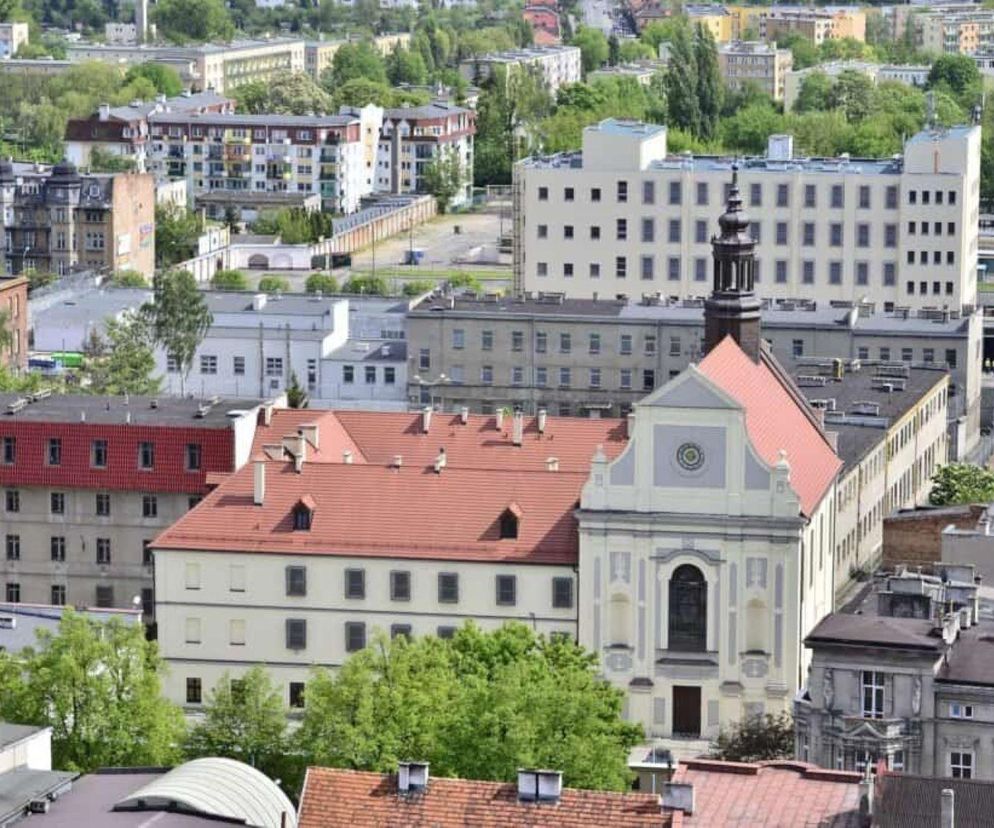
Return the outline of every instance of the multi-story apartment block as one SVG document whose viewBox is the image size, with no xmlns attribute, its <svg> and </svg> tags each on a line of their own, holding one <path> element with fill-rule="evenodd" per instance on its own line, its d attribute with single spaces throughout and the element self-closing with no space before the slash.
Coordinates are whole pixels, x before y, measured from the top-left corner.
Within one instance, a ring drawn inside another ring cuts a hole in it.
<svg viewBox="0 0 994 828">
<path fill-rule="evenodd" d="M 256 193 L 319 194 L 324 210 L 346 214 L 358 210 L 361 198 L 373 191 L 374 174 L 365 136 L 379 133 L 383 109 L 371 104 L 352 114 L 330 115 L 255 115 L 224 112 L 214 113 L 159 112 L 149 116 L 148 168 L 159 176 L 186 179 L 189 197 L 195 199 L 200 194 L 218 190 L 243 195 L 248 204 Z"/>
<path fill-rule="evenodd" d="M 335 54 L 342 46 L 354 41 L 350 38 L 349 40 L 326 40 L 306 41 L 304 45 L 305 51 L 305 70 L 314 80 L 319 82 L 324 71 L 332 67 Z M 391 53 L 398 45 L 402 48 L 410 46 L 410 33 L 387 33 L 374 36 L 371 41 L 372 46 L 385 57 Z"/>
<path fill-rule="evenodd" d="M 160 96 L 157 100 L 148 102 L 134 102 L 128 106 L 112 107 L 106 104 L 100 105 L 96 113 L 87 118 L 69 119 L 66 129 L 65 157 L 79 167 L 89 167 L 92 151 L 97 148 L 104 153 L 134 162 L 137 172 L 146 172 L 150 131 L 149 118 L 160 112 L 198 114 L 234 112 L 234 100 L 209 92 L 186 94 L 171 98 Z"/>
<path fill-rule="evenodd" d="M 717 43 L 726 43 L 739 36 L 736 26 L 738 20 L 726 6 L 714 4 L 689 4 L 683 7 L 691 26 L 699 25 L 708 30 Z"/>
<path fill-rule="evenodd" d="M 0 476 L 3 554 L 0 558 L 0 573 L 6 602 L 132 607 L 138 596 L 150 619 L 152 610 L 152 563 L 149 541 L 193 507 L 209 490 L 209 475 L 231 473 L 248 460 L 255 427 L 257 407 L 241 399 L 237 405 L 217 400 L 132 398 L 66 395 L 26 398 L 6 393 L 0 401 L 6 414 L 0 424 Z"/>
<path fill-rule="evenodd" d="M 575 46 L 545 46 L 488 54 L 465 59 L 460 64 L 460 71 L 469 83 L 479 85 L 491 77 L 500 66 L 508 73 L 516 71 L 527 71 L 535 73 L 544 83 L 550 94 L 554 96 L 561 86 L 581 81 L 582 66 L 580 50 Z"/>
<path fill-rule="evenodd" d="M 407 315 L 409 398 L 413 405 L 441 399 L 454 410 L 466 405 L 474 412 L 490 413 L 502 407 L 578 416 L 624 416 L 641 399 L 703 356 L 704 314 L 703 300 L 666 301 L 652 295 L 637 303 L 610 299 L 580 300 L 553 295 L 534 298 L 477 299 L 462 297 L 429 297 Z M 805 374 L 804 361 L 891 365 L 932 377 L 936 368 L 950 374 L 950 396 L 946 405 L 952 458 L 965 458 L 978 442 L 981 425 L 981 359 L 983 327 L 980 311 L 964 316 L 931 312 L 886 313 L 870 307 L 770 301 L 762 305 L 763 337 L 792 373 Z M 432 389 L 420 386 L 414 377 L 445 381 Z"/>
<path fill-rule="evenodd" d="M 28 350 L 28 279 L 23 276 L 10 276 L 0 273 L 0 325 L 9 335 L 9 345 L 0 350 L 0 366 L 16 369 L 24 368 L 27 364 Z"/>
<path fill-rule="evenodd" d="M 12 58 L 22 46 L 27 44 L 29 40 L 29 25 L 24 22 L 8 22 L 0 24 L 0 59 Z"/>
<path fill-rule="evenodd" d="M 376 191 L 396 194 L 425 192 L 423 176 L 426 165 L 452 152 L 459 158 L 464 184 L 453 200 L 453 205 L 465 204 L 471 199 L 473 176 L 475 120 L 476 113 L 472 110 L 440 102 L 434 102 L 428 105 L 385 110 L 379 140 L 376 169 Z"/>
<path fill-rule="evenodd" d="M 973 6 L 969 11 L 927 7 L 925 11 L 907 16 L 905 25 L 910 29 L 916 45 L 921 49 L 936 52 L 969 55 L 994 49 L 994 12 Z"/>
<path fill-rule="evenodd" d="M 775 43 L 769 44 L 759 41 L 733 41 L 719 46 L 718 51 L 719 68 L 723 77 L 731 89 L 740 89 L 746 84 L 758 86 L 775 100 L 783 100 L 785 91 L 785 79 L 794 64 L 791 49 L 778 49 Z"/>
<path fill-rule="evenodd" d="M 274 38 L 266 40 L 242 40 L 224 44 L 204 44 L 193 46 L 167 46 L 82 44 L 69 45 L 66 56 L 74 63 L 96 60 L 119 65 L 134 65 L 148 62 L 165 64 L 178 70 L 182 81 L 196 91 L 212 90 L 219 94 L 229 93 L 241 85 L 254 82 L 265 82 L 288 73 L 304 72 L 305 68 L 305 44 L 303 40 L 288 38 Z"/>
<path fill-rule="evenodd" d="M 865 40 L 866 15 L 861 9 L 849 7 L 825 9 L 817 9 L 805 7 L 783 7 L 777 6 L 759 16 L 759 33 L 763 39 L 772 42 L 797 33 L 817 46 L 826 40 L 849 38 L 861 41 Z"/>
<path fill-rule="evenodd" d="M 863 771 L 882 762 L 891 770 L 937 777 L 980 780 L 994 780 L 994 679 L 991 675 L 990 621 L 981 616 L 973 566 L 937 563 L 934 574 L 899 572 L 875 582 L 849 610 L 828 615 L 809 633 L 805 642 L 813 655 L 806 689 L 794 701 L 796 757 L 828 768 Z"/>
<path fill-rule="evenodd" d="M 741 161 L 741 184 L 754 219 L 749 226 L 757 251 L 756 285 L 761 298 L 812 298 L 819 302 L 868 300 L 883 308 L 972 308 L 976 301 L 979 201 L 979 127 L 929 128 L 907 140 L 902 155 L 884 160 L 795 158 L 791 136 L 771 136 L 767 156 Z M 610 119 L 584 130 L 584 151 L 525 159 L 515 166 L 514 282 L 516 291 L 555 292 L 578 298 L 657 291 L 679 298 L 703 294 L 707 286 L 712 219 L 726 193 L 733 158 L 667 154 L 666 127 Z"/>
<path fill-rule="evenodd" d="M 614 458 L 625 445 L 624 429 L 619 421 L 537 418 L 350 411 L 267 410 L 258 427 L 252 463 L 226 480 L 198 506 L 153 542 L 159 646 L 171 669 L 163 689 L 175 701 L 198 707 L 224 673 L 241 674 L 249 663 L 266 662 L 290 707 L 301 706 L 304 686 L 314 665 L 334 667 L 371 641 L 375 630 L 392 635 L 448 635 L 470 618 L 488 629 L 519 619 L 546 634 L 577 635 L 576 535 L 571 514 L 589 470 L 589 457 L 599 444 L 604 455 Z"/>
<path fill-rule="evenodd" d="M 5 238 L 3 247 L 4 273 L 19 274 L 29 269 L 62 275 L 81 268 L 110 272 L 131 268 L 151 277 L 154 266 L 154 223 L 155 189 L 153 176 L 145 174 L 80 174 L 72 163 L 64 161 L 49 168 L 0 161 L 0 212 Z"/>
</svg>

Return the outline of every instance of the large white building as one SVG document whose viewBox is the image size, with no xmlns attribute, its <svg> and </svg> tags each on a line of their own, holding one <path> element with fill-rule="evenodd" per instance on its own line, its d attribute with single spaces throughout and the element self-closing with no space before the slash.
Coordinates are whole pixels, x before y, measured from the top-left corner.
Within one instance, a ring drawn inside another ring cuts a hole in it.
<svg viewBox="0 0 994 828">
<path fill-rule="evenodd" d="M 791 136 L 772 136 L 766 157 L 744 159 L 740 175 L 757 253 L 756 288 L 760 297 L 852 301 L 868 298 L 887 310 L 900 307 L 958 309 L 976 304 L 980 163 L 980 127 L 966 126 L 927 130 L 910 137 L 901 156 L 880 160 L 795 157 Z M 668 154 L 666 127 L 611 119 L 585 129 L 583 152 L 525 159 L 515 166 L 515 290 L 555 292 L 578 298 L 654 292 L 683 297 L 706 295 L 709 281 L 711 221 L 725 199 L 733 158 Z"/>
</svg>

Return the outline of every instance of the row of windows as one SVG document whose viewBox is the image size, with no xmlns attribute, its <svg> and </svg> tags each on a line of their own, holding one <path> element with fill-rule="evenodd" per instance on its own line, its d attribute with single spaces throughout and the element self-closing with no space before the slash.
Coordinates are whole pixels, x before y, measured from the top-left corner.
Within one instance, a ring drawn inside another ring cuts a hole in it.
<svg viewBox="0 0 994 828">
<path fill-rule="evenodd" d="M 351 365 L 343 365 L 342 372 L 343 384 L 353 384 L 356 380 L 356 375 L 355 366 Z M 376 366 L 368 365 L 363 367 L 363 375 L 366 384 L 376 384 L 378 371 Z M 393 385 L 396 381 L 396 371 L 395 367 L 389 366 L 384 366 L 382 370 L 383 372 L 383 383 L 387 385 Z"/>
<path fill-rule="evenodd" d="M 550 369 L 544 366 L 534 367 L 533 384 L 538 388 L 550 387 L 550 379 L 555 379 L 557 387 L 565 389 L 573 387 L 575 374 L 579 375 L 581 370 L 568 367 L 558 367 L 558 374 L 554 373 L 550 374 Z M 622 390 L 632 390 L 639 372 L 632 369 L 619 369 L 617 373 L 618 382 L 617 387 Z M 605 374 L 601 368 L 591 368 L 586 371 L 587 382 L 586 387 L 594 389 L 602 388 Z M 526 382 L 526 369 L 522 366 L 511 366 L 508 383 L 512 386 L 524 386 Z M 656 385 L 656 371 L 652 369 L 641 369 L 641 389 L 647 391 L 653 390 Z M 480 385 L 493 385 L 495 380 L 494 365 L 482 365 L 480 371 Z M 464 374 L 462 366 L 453 366 L 451 380 L 457 385 L 464 383 Z"/>
<path fill-rule="evenodd" d="M 109 517 L 111 513 L 111 494 L 100 492 L 94 495 L 94 514 L 99 517 Z M 4 495 L 4 508 L 7 513 L 19 513 L 21 509 L 21 494 L 19 489 L 6 489 Z M 142 518 L 158 518 L 158 497 L 153 494 L 142 494 Z M 65 515 L 65 492 L 51 492 L 50 497 L 50 514 L 55 515 Z M 197 495 L 188 496 L 188 507 L 192 508 L 202 499 Z"/>
<path fill-rule="evenodd" d="M 437 573 L 437 599 L 439 603 L 458 603 L 460 599 L 459 573 Z M 552 577 L 552 608 L 568 609 L 574 607 L 573 580 L 569 577 Z M 390 572 L 390 601 L 410 601 L 412 594 L 412 572 L 399 570 Z M 365 569 L 357 568 L 345 569 L 344 596 L 348 599 L 365 599 L 367 593 Z M 307 567 L 290 565 L 285 568 L 286 596 L 305 596 L 307 592 Z M 495 587 L 498 605 L 516 605 L 517 587 L 517 575 L 497 575 Z M 188 568 L 187 584 L 189 589 L 190 577 Z M 199 573 L 196 587 L 199 588 Z"/>
<path fill-rule="evenodd" d="M 493 351 L 496 339 L 494 330 L 488 329 L 480 331 L 480 349 L 484 351 Z M 558 352 L 564 354 L 573 353 L 573 335 L 569 332 L 561 332 L 558 337 Z M 618 353 L 624 355 L 632 355 L 634 338 L 632 334 L 620 334 L 618 341 Z M 602 335 L 596 332 L 588 334 L 587 345 L 588 353 L 595 355 L 602 353 Z M 465 329 L 456 328 L 451 331 L 451 346 L 453 350 L 464 350 L 466 343 Z M 534 347 L 536 353 L 548 353 L 549 339 L 547 332 L 539 331 L 535 333 Z M 510 347 L 511 352 L 523 352 L 525 336 L 524 331 L 516 330 L 511 332 Z M 643 338 L 643 350 L 646 355 L 655 355 L 657 338 L 655 334 L 645 334 Z M 671 355 L 679 355 L 679 337 L 671 337 Z M 672 353 L 676 342 L 676 352 Z"/>
<path fill-rule="evenodd" d="M 9 532 L 5 537 L 5 544 L 6 560 L 11 561 L 19 561 L 21 557 L 21 535 Z M 108 566 L 111 562 L 111 539 L 97 537 L 95 543 L 95 563 Z M 50 541 L 50 548 L 51 560 L 61 562 L 65 561 L 66 551 L 66 536 L 51 536 Z"/>
<path fill-rule="evenodd" d="M 219 361 L 217 355 L 201 354 L 199 361 L 199 369 L 201 374 L 208 375 L 214 375 L 218 374 Z M 284 362 L 283 357 L 266 357 L 265 362 L 265 374 L 269 377 L 282 377 Z M 246 372 L 246 360 L 244 356 L 232 356 L 232 374 L 236 376 L 244 376 Z M 167 371 L 171 373 L 180 373 L 180 361 L 174 355 L 168 355 L 166 362 Z"/>
<path fill-rule="evenodd" d="M 95 606 L 99 608 L 114 608 L 114 589 L 112 585 L 96 585 L 95 590 Z M 67 604 L 67 586 L 63 584 L 53 584 L 50 588 L 50 604 L 61 606 Z M 7 603 L 20 603 L 22 596 L 21 583 L 8 581 L 5 586 L 5 597 Z M 150 612 L 154 601 L 151 589 L 142 589 L 142 604 L 144 610 Z"/>
<path fill-rule="evenodd" d="M 92 440 L 90 447 L 90 466 L 97 469 L 108 468 L 109 456 L 108 441 L 103 439 Z M 138 469 L 151 470 L 155 467 L 156 444 L 151 441 L 142 441 L 138 443 L 137 458 Z M 63 458 L 63 442 L 61 438 L 49 438 L 45 444 L 43 461 L 49 466 L 61 466 Z M 201 470 L 202 460 L 202 449 L 200 444 L 191 443 L 185 445 L 185 468 L 189 471 Z M 12 465 L 17 462 L 17 438 L 13 436 L 3 436 L 3 464 Z"/>
<path fill-rule="evenodd" d="M 828 205 L 819 204 L 818 185 L 806 184 L 803 188 L 802 205 L 806 208 L 816 208 L 824 205 L 837 210 L 845 207 L 845 187 L 841 184 L 831 184 L 828 189 Z M 778 207 L 791 208 L 789 184 L 777 183 L 773 189 L 773 203 Z M 667 204 L 680 206 L 684 200 L 683 181 L 669 181 L 667 188 Z M 748 188 L 748 206 L 761 207 L 764 203 L 764 185 L 760 182 L 751 182 Z M 699 206 L 710 206 L 710 182 L 700 181 L 694 184 L 695 202 Z M 862 209 L 873 209 L 872 190 L 869 185 L 859 185 L 857 192 L 857 208 Z M 642 181 L 641 204 L 656 205 L 656 181 Z M 898 186 L 889 184 L 884 191 L 884 208 L 895 210 L 898 206 Z M 935 190 L 933 203 L 955 205 L 957 198 L 956 190 Z M 629 188 L 627 180 L 616 181 L 615 198 L 618 203 L 627 203 L 629 199 Z M 563 201 L 576 202 L 576 188 L 572 186 L 563 187 Z M 595 203 L 602 202 L 602 188 L 594 187 L 589 189 L 589 201 Z M 550 197 L 549 186 L 538 186 L 537 191 L 538 201 L 548 201 Z M 921 204 L 932 204 L 932 191 L 922 190 Z M 908 204 L 919 204 L 918 191 L 912 189 L 908 195 Z M 723 186 L 723 202 L 728 200 L 732 184 L 727 182 Z"/>
</svg>

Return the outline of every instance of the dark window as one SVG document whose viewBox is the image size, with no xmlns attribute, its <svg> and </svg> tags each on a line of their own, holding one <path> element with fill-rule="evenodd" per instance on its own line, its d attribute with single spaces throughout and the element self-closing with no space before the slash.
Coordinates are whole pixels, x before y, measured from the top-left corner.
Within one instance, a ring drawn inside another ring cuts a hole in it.
<svg viewBox="0 0 994 828">
<path fill-rule="evenodd" d="M 356 652 L 365 648 L 366 644 L 366 625 L 362 622 L 345 622 L 345 646 L 346 652 Z"/>
<path fill-rule="evenodd" d="M 776 192 L 776 207 L 789 207 L 788 185 L 784 184 L 778 184 Z"/>
<path fill-rule="evenodd" d="M 922 190 L 922 197 L 921 202 L 924 206 L 930 204 L 931 196 L 931 192 L 927 190 Z"/>
<path fill-rule="evenodd" d="M 552 604 L 553 608 L 559 608 L 568 609 L 573 607 L 573 579 L 569 577 L 554 577 L 552 580 Z"/>
<path fill-rule="evenodd" d="M 391 600 L 398 601 L 409 601 L 411 597 L 411 573 L 408 571 L 392 571 L 390 574 L 390 594 Z"/>
<path fill-rule="evenodd" d="M 16 463 L 16 438 L 11 436 L 5 436 L 3 439 L 3 463 L 9 465 Z"/>
<path fill-rule="evenodd" d="M 436 632 L 438 639 L 453 639 L 457 628 L 451 626 L 438 626 Z"/>
<path fill-rule="evenodd" d="M 627 219 L 616 219 L 616 240 L 627 240 Z"/>
<path fill-rule="evenodd" d="M 668 648 L 672 650 L 685 651 L 704 651 L 706 647 L 706 632 L 707 584 L 700 570 L 688 563 L 678 567 L 674 572 L 669 583 Z"/>
<path fill-rule="evenodd" d="M 869 224 L 863 223 L 857 224 L 857 246 L 866 248 L 870 246 L 870 228 Z"/>
<path fill-rule="evenodd" d="M 50 539 L 50 552 L 51 560 L 57 562 L 64 562 L 66 553 L 66 541 L 64 536 L 52 536 Z"/>
<path fill-rule="evenodd" d="M 707 205 L 709 202 L 709 188 L 707 182 L 698 182 L 696 185 L 696 201 L 697 205 Z"/>
<path fill-rule="evenodd" d="M 354 379 L 355 375 L 354 370 L 354 366 L 350 365 L 343 365 L 343 383 L 348 384 L 354 383 Z"/>
<path fill-rule="evenodd" d="M 802 246 L 813 246 L 815 243 L 815 224 L 812 222 L 805 222 L 802 226 Z"/>
<path fill-rule="evenodd" d="M 570 202 L 574 201 L 575 196 L 574 187 L 565 187 L 564 190 L 564 200 Z"/>
<path fill-rule="evenodd" d="M 619 181 L 617 184 L 617 201 L 622 203 L 627 202 L 628 194 L 628 190 L 627 181 Z"/>
<path fill-rule="evenodd" d="M 65 494 L 61 492 L 52 492 L 50 495 L 50 510 L 52 515 L 63 515 L 65 512 Z"/>
<path fill-rule="evenodd" d="M 305 682 L 289 682 L 289 706 L 292 708 L 303 708 L 305 705 Z"/>
<path fill-rule="evenodd" d="M 96 606 L 102 608 L 109 608 L 114 606 L 114 591 L 113 586 L 107 585 L 98 585 L 96 588 Z"/>
<path fill-rule="evenodd" d="M 110 495 L 107 493 L 97 493 L 95 496 L 95 511 L 97 516 L 109 516 L 111 512 Z"/>
<path fill-rule="evenodd" d="M 55 606 L 63 606 L 66 602 L 66 586 L 61 584 L 51 585 L 50 596 L 50 603 Z"/>
<path fill-rule="evenodd" d="M 898 204 L 898 187 L 891 185 L 886 188 L 885 195 L 885 207 L 888 209 L 896 209 Z"/>
<path fill-rule="evenodd" d="M 802 283 L 807 284 L 814 284 L 815 264 L 813 260 L 804 260 L 802 263 Z"/>
<path fill-rule="evenodd" d="M 496 604 L 504 606 L 512 606 L 516 604 L 516 576 L 512 575 L 496 575 Z"/>
<path fill-rule="evenodd" d="M 312 510 L 303 504 L 297 504 L 292 511 L 293 529 L 296 531 L 310 531 L 312 520 Z"/>
<path fill-rule="evenodd" d="M 548 201 L 548 187 L 538 187 L 538 200 L 543 201 Z"/>
<path fill-rule="evenodd" d="M 6 559 L 14 561 L 20 560 L 20 538 L 19 534 L 6 534 Z"/>
<path fill-rule="evenodd" d="M 285 574 L 286 582 L 286 594 L 289 596 L 303 596 L 307 594 L 307 587 L 306 568 L 302 566 L 287 566 Z"/>
<path fill-rule="evenodd" d="M 19 512 L 20 503 L 18 490 L 6 490 L 5 495 L 5 508 L 7 512 L 12 512 L 14 513 Z"/>
<path fill-rule="evenodd" d="M 459 599 L 459 591 L 458 574 L 454 573 L 439 573 L 438 578 L 438 601 L 441 603 L 457 603 Z"/>
<path fill-rule="evenodd" d="M 957 365 L 957 351 L 954 349 L 945 349 L 945 361 L 950 368 L 955 369 Z"/>
<path fill-rule="evenodd" d="M 390 628 L 390 635 L 391 639 L 398 638 L 404 638 L 411 641 L 412 635 L 412 626 L 409 624 L 392 624 Z"/>
<path fill-rule="evenodd" d="M 286 645 L 287 649 L 296 650 L 306 649 L 307 640 L 306 619 L 286 619 Z"/>
<path fill-rule="evenodd" d="M 830 226 L 830 245 L 835 247 L 842 246 L 843 242 L 843 227 L 841 223 L 832 223 Z"/>
<path fill-rule="evenodd" d="M 146 494 L 142 496 L 142 513 L 144 518 L 153 518 L 157 517 L 157 496 Z"/>
<path fill-rule="evenodd" d="M 517 539 L 519 527 L 518 524 L 518 517 L 511 509 L 507 509 L 500 515 L 500 539 Z"/>
<path fill-rule="evenodd" d="M 192 443 L 186 445 L 186 467 L 188 471 L 196 471 L 201 469 L 202 458 L 201 457 L 201 445 Z"/>
<path fill-rule="evenodd" d="M 57 466 L 61 464 L 61 439 L 57 438 L 52 438 L 48 440 L 47 459 L 48 465 Z"/>
<path fill-rule="evenodd" d="M 91 446 L 91 465 L 96 468 L 105 468 L 107 464 L 107 440 L 93 440 Z"/>
<path fill-rule="evenodd" d="M 655 204 L 655 187 L 653 181 L 642 181 L 642 199 L 644 204 Z M 675 202 L 672 201 L 673 195 L 673 188 L 671 183 L 670 188 L 670 193 L 671 203 L 679 203 L 679 201 Z M 679 187 L 677 190 L 677 198 L 679 198 Z"/>
<path fill-rule="evenodd" d="M 956 203 L 957 194 L 956 191 L 950 190 L 948 193 L 948 205 L 955 205 Z"/>
<path fill-rule="evenodd" d="M 202 701 L 202 680 L 198 677 L 186 677 L 186 702 L 189 704 L 200 704 Z"/>
<path fill-rule="evenodd" d="M 884 246 L 888 248 L 895 248 L 897 244 L 897 225 L 892 223 L 884 224 Z"/>
<path fill-rule="evenodd" d="M 896 283 L 896 264 L 892 262 L 886 262 L 883 266 L 883 281 L 885 286 L 894 286 Z"/>
<path fill-rule="evenodd" d="M 20 584 L 17 582 L 8 582 L 6 585 L 6 601 L 9 603 L 20 603 Z"/>
<path fill-rule="evenodd" d="M 365 573 L 363 569 L 345 569 L 345 597 L 349 599 L 365 599 Z"/>
<path fill-rule="evenodd" d="M 831 208 L 840 208 L 844 207 L 844 189 L 842 185 L 832 185 L 831 192 Z"/>
<path fill-rule="evenodd" d="M 752 183 L 750 186 L 750 206 L 758 207 L 762 205 L 762 185 L 759 183 Z"/>
<path fill-rule="evenodd" d="M 669 203 L 672 205 L 677 205 L 682 204 L 682 184 L 678 181 L 673 181 L 669 183 Z M 648 201 L 647 203 L 652 203 L 652 201 Z"/>
<path fill-rule="evenodd" d="M 695 223 L 695 242 L 700 243 L 706 243 L 708 239 L 707 221 L 697 220 Z"/>
<path fill-rule="evenodd" d="M 859 188 L 859 208 L 864 209 L 869 209 L 871 205 L 871 198 L 870 187 L 866 185 L 861 185 Z"/>
<path fill-rule="evenodd" d="M 564 239 L 574 239 L 574 225 L 564 225 L 563 230 L 563 235 Z"/>
<path fill-rule="evenodd" d="M 807 208 L 812 208 L 816 206 L 816 189 L 815 185 L 805 185 L 804 190 L 804 206 Z"/>
<path fill-rule="evenodd" d="M 154 444 L 148 441 L 144 441 L 139 444 L 139 468 L 148 470 L 154 468 Z"/>
<path fill-rule="evenodd" d="M 111 542 L 109 538 L 96 538 L 96 563 L 106 565 L 111 564 Z"/>
<path fill-rule="evenodd" d="M 142 541 L 142 561 L 143 565 L 152 565 L 154 562 L 153 554 L 151 546 L 151 540 L 147 539 Z"/>
<path fill-rule="evenodd" d="M 590 192 L 591 202 L 599 202 L 601 199 L 601 192 L 600 188 L 592 188 Z"/>
<path fill-rule="evenodd" d="M 643 390 L 650 391 L 654 389 L 655 385 L 655 373 L 654 369 L 643 369 Z"/>
</svg>

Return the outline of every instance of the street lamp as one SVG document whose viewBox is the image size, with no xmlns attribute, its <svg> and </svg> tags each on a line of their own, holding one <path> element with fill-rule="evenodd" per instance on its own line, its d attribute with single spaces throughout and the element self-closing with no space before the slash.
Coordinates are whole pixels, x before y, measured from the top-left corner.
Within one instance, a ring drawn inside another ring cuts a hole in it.
<svg viewBox="0 0 994 828">
<path fill-rule="evenodd" d="M 423 398 L 424 393 L 424 389 L 429 389 L 429 402 L 432 408 L 435 409 L 435 402 L 434 387 L 441 386 L 443 391 L 439 396 L 440 403 L 439 410 L 444 411 L 444 387 L 453 381 L 443 372 L 434 380 L 428 380 L 416 374 L 413 378 L 414 382 L 417 383 L 421 391 L 419 398 Z"/>
</svg>

